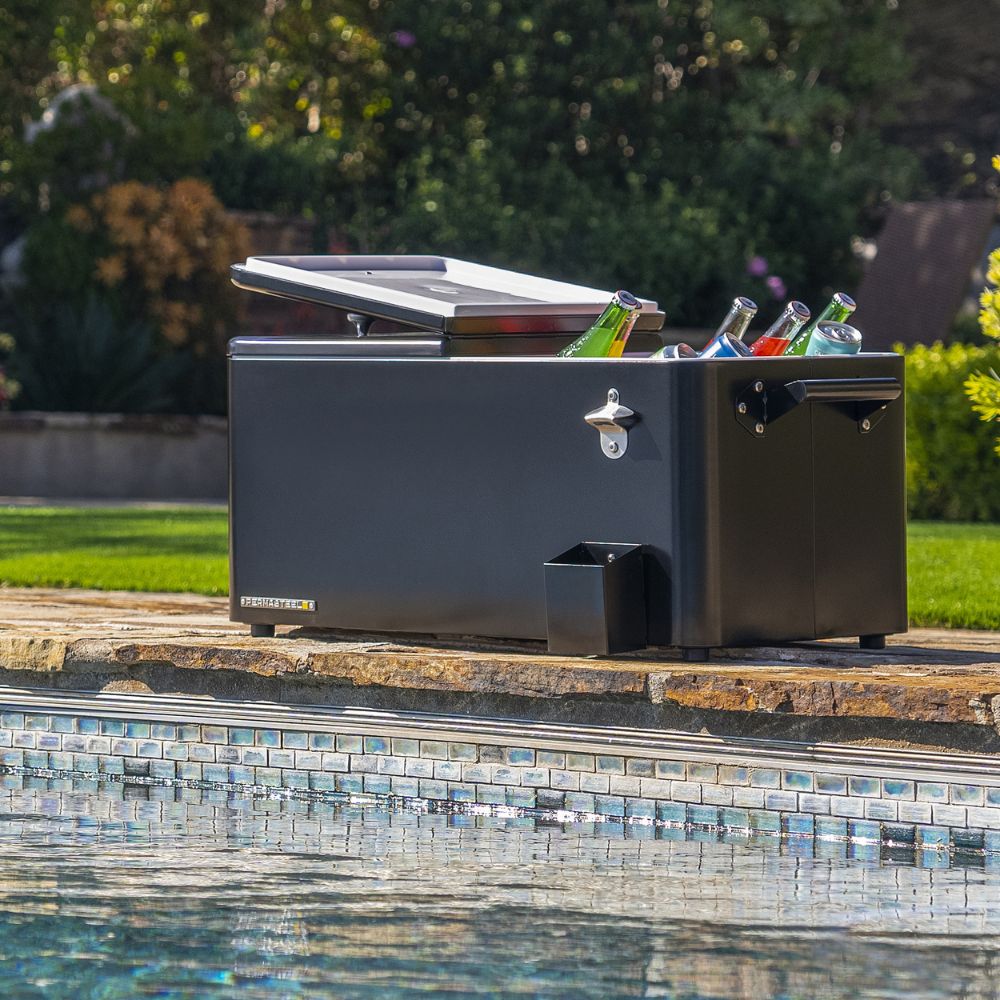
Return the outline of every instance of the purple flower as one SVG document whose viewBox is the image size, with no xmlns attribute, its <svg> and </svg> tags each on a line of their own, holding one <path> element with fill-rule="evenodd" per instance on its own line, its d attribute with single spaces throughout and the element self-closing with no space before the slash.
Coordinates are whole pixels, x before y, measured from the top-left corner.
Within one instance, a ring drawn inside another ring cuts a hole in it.
<svg viewBox="0 0 1000 1000">
<path fill-rule="evenodd" d="M 775 299 L 783 300 L 786 296 L 787 292 L 786 286 L 781 278 L 775 275 L 771 275 L 767 277 L 765 284 Z"/>
<path fill-rule="evenodd" d="M 748 274 L 755 277 L 762 277 L 767 273 L 768 267 L 767 259 L 759 255 L 757 255 L 749 259 L 746 269 Z"/>
<path fill-rule="evenodd" d="M 416 37 L 412 32 L 404 30 L 400 30 L 392 33 L 389 37 L 401 48 L 411 48 L 416 42 Z"/>
</svg>

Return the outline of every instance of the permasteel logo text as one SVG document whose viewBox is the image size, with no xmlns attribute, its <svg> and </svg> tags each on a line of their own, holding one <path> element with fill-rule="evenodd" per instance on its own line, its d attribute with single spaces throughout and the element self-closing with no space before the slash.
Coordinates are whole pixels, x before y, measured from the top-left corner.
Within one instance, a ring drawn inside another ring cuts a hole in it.
<svg viewBox="0 0 1000 1000">
<path fill-rule="evenodd" d="M 316 611 L 316 602 L 313 600 L 293 598 L 281 598 L 254 596 L 240 596 L 240 606 L 244 608 L 254 608 L 303 611 Z"/>
</svg>

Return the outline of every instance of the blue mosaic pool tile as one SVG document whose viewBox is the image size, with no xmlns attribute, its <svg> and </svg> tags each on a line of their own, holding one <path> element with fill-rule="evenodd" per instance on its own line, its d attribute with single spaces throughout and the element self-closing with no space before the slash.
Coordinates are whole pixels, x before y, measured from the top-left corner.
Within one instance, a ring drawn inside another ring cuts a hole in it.
<svg viewBox="0 0 1000 1000">
<path fill-rule="evenodd" d="M 826 795 L 803 793 L 799 793 L 799 810 L 816 815 L 828 815 L 830 812 L 831 797 Z"/>
<path fill-rule="evenodd" d="M 814 789 L 814 779 L 813 774 L 808 772 L 795 770 L 784 770 L 782 773 L 782 787 L 787 790 L 803 792 L 812 792 Z"/>
<path fill-rule="evenodd" d="M 830 795 L 846 795 L 847 791 L 847 777 L 844 775 L 829 773 L 819 772 L 814 775 L 815 781 L 815 791 Z"/>
<path fill-rule="evenodd" d="M 725 806 L 729 806 L 733 805 L 734 788 L 731 786 L 725 786 L 713 784 L 706 784 L 702 786 L 702 802 L 708 805 Z"/>
<path fill-rule="evenodd" d="M 951 846 L 956 849 L 980 851 L 984 849 L 985 843 L 985 831 L 978 829 L 966 829 L 952 828 L 951 833 Z"/>
<path fill-rule="evenodd" d="M 687 806 L 685 803 L 669 801 L 657 801 L 657 819 L 662 822 L 682 825 L 687 823 Z"/>
<path fill-rule="evenodd" d="M 428 758 L 436 760 L 448 760 L 448 746 L 446 742 L 440 741 L 420 740 L 420 756 L 424 758 Z"/>
<path fill-rule="evenodd" d="M 476 801 L 482 804 L 495 805 L 506 805 L 506 789 L 501 786 L 496 786 L 488 784 L 477 784 L 476 789 Z"/>
<path fill-rule="evenodd" d="M 176 768 L 177 777 L 182 780 L 202 780 L 202 765 L 200 764 L 187 761 L 177 761 Z"/>
<path fill-rule="evenodd" d="M 798 793 L 791 791 L 767 791 L 765 794 L 765 808 L 772 810 L 786 811 L 791 812 L 797 812 L 799 807 L 798 802 Z"/>
<path fill-rule="evenodd" d="M 45 768 L 49 766 L 49 756 L 48 752 L 29 749 L 24 751 L 24 765 L 28 767 Z"/>
<path fill-rule="evenodd" d="M 965 807 L 934 804 L 932 808 L 933 821 L 935 825 L 948 826 L 961 826 L 963 827 L 967 825 L 967 813 Z"/>
<path fill-rule="evenodd" d="M 125 736 L 132 739 L 148 739 L 150 736 L 150 726 L 149 722 L 130 721 L 125 722 Z"/>
<path fill-rule="evenodd" d="M 124 762 L 123 758 L 116 756 L 105 756 L 103 755 L 99 757 L 98 766 L 98 773 L 124 775 Z"/>
<path fill-rule="evenodd" d="M 749 784 L 749 770 L 746 766 L 738 765 L 720 765 L 718 771 L 718 779 L 721 784 L 728 785 L 739 785 L 743 786 Z"/>
<path fill-rule="evenodd" d="M 861 819 L 850 819 L 848 822 L 848 835 L 853 840 L 864 840 L 879 841 L 881 838 L 881 827 L 879 822 Z"/>
<path fill-rule="evenodd" d="M 626 816 L 636 818 L 654 820 L 656 817 L 656 802 L 650 799 L 635 798 L 626 801 Z"/>
<path fill-rule="evenodd" d="M 177 733 L 177 729 L 176 725 L 167 723 L 152 723 L 150 727 L 150 737 L 154 739 L 165 740 L 176 740 Z"/>
<path fill-rule="evenodd" d="M 309 789 L 316 791 L 336 791 L 336 777 L 334 774 L 321 771 L 312 771 L 307 774 Z"/>
<path fill-rule="evenodd" d="M 437 760 L 434 764 L 434 778 L 447 781 L 460 781 L 462 776 L 462 766 L 459 762 L 447 760 Z"/>
<path fill-rule="evenodd" d="M 420 793 L 421 797 L 433 799 L 447 799 L 447 782 L 434 779 L 420 779 L 419 783 Z"/>
<path fill-rule="evenodd" d="M 596 768 L 596 760 L 594 754 L 571 753 L 567 753 L 566 765 L 568 769 L 582 771 L 594 771 Z"/>
<path fill-rule="evenodd" d="M 947 827 L 931 826 L 918 826 L 916 829 L 916 842 L 918 846 L 928 848 L 945 848 L 950 846 L 950 831 Z"/>
<path fill-rule="evenodd" d="M 784 815 L 782 820 L 783 830 L 786 834 L 796 836 L 813 836 L 815 832 L 815 818 L 813 815 L 804 813 L 790 813 Z"/>
<path fill-rule="evenodd" d="M 281 786 L 284 788 L 309 788 L 309 775 L 304 771 L 287 770 L 283 768 L 281 772 Z M 386 782 L 386 791 L 388 791 L 389 781 L 387 777 Z"/>
<path fill-rule="evenodd" d="M 69 715 L 54 715 L 50 717 L 51 723 L 49 728 L 51 732 L 63 734 L 71 734 L 76 732 L 76 718 Z"/>
<path fill-rule="evenodd" d="M 164 758 L 172 760 L 186 760 L 189 758 L 190 744 L 173 741 L 168 741 L 163 743 L 163 754 Z"/>
<path fill-rule="evenodd" d="M 601 815 L 616 817 L 623 817 L 625 814 L 625 802 L 624 798 L 620 796 L 602 795 L 596 795 L 595 800 L 596 812 Z"/>
<path fill-rule="evenodd" d="M 896 821 L 898 818 L 898 804 L 894 801 L 889 801 L 877 799 L 866 799 L 864 808 L 865 810 L 865 818 L 874 820 L 891 821 Z"/>
<path fill-rule="evenodd" d="M 518 747 L 520 748 L 508 748 L 505 753 L 505 763 L 512 766 L 535 766 L 535 751 L 531 749 Z"/>
<path fill-rule="evenodd" d="M 406 762 L 404 770 L 405 775 L 420 778 L 432 778 L 434 761 L 421 758 L 406 758 Z"/>
<path fill-rule="evenodd" d="M 610 789 L 610 776 L 606 774 L 602 774 L 594 772 L 580 772 L 580 790 L 586 792 L 591 792 L 597 794 L 607 794 Z"/>
<path fill-rule="evenodd" d="M 619 756 L 605 755 L 597 755 L 595 761 L 597 773 L 611 775 L 624 775 L 625 769 L 624 758 Z"/>
<path fill-rule="evenodd" d="M 183 742 L 201 742 L 201 727 L 197 724 L 182 723 L 177 725 L 177 734 L 175 740 Z"/>
<path fill-rule="evenodd" d="M 778 833 L 781 829 L 781 819 L 780 814 L 771 811 L 757 810 L 748 810 L 750 829 L 756 831 L 764 831 Z"/>
<path fill-rule="evenodd" d="M 8 730 L 0 729 L 0 747 L 9 747 L 13 745 L 13 733 Z"/>
<path fill-rule="evenodd" d="M 746 830 L 750 828 L 749 810 L 736 808 L 724 807 L 719 810 L 719 822 L 721 826 L 727 829 Z"/>
<path fill-rule="evenodd" d="M 95 736 L 100 734 L 100 720 L 93 717 L 80 717 L 76 719 L 76 729 L 77 733 L 88 736 Z"/>
<path fill-rule="evenodd" d="M 99 765 L 97 755 L 84 753 L 74 753 L 72 760 L 74 769 L 86 773 L 97 773 Z"/>
<path fill-rule="evenodd" d="M 882 834 L 883 840 L 894 844 L 909 845 L 914 845 L 916 842 L 916 826 L 909 824 L 887 823 L 883 823 L 882 828 Z"/>
<path fill-rule="evenodd" d="M 410 738 L 399 738 L 393 737 L 391 741 L 392 754 L 405 757 L 419 756 L 419 740 Z"/>
<path fill-rule="evenodd" d="M 490 783 L 492 775 L 492 769 L 490 765 L 475 763 L 469 763 L 462 766 L 461 773 L 461 780 L 465 782 L 470 782 L 479 784 Z"/>
<path fill-rule="evenodd" d="M 814 830 L 815 836 L 829 838 L 845 839 L 848 834 L 848 820 L 845 818 L 829 816 L 814 816 Z"/>
<path fill-rule="evenodd" d="M 245 765 L 231 765 L 228 769 L 228 779 L 231 783 L 251 785 L 255 783 L 255 776 L 253 768 Z"/>
<path fill-rule="evenodd" d="M 202 765 L 202 770 L 204 781 L 224 782 L 228 780 L 228 775 L 229 769 L 227 765 L 212 763 L 207 763 Z"/>
<path fill-rule="evenodd" d="M 596 800 L 593 794 L 577 792 L 566 792 L 564 796 L 564 807 L 568 810 L 584 813 L 594 813 L 596 810 Z"/>
<path fill-rule="evenodd" d="M 692 803 L 701 803 L 701 785 L 696 783 L 677 781 L 671 781 L 671 798 L 679 802 Z"/>
<path fill-rule="evenodd" d="M 712 764 L 693 762 L 687 763 L 687 780 L 692 782 L 715 783 L 718 779 L 718 772 L 716 764 Z"/>
<path fill-rule="evenodd" d="M 216 759 L 216 749 L 215 745 L 204 744 L 200 743 L 188 744 L 189 748 L 189 759 L 195 761 L 202 763 L 214 763 Z"/>
<path fill-rule="evenodd" d="M 391 739 L 386 737 L 376 736 L 365 736 L 363 739 L 364 754 L 389 754 L 391 751 Z"/>
<path fill-rule="evenodd" d="M 229 744 L 229 736 L 228 727 L 213 725 L 201 725 L 202 737 L 202 741 L 211 744 Z"/>
<path fill-rule="evenodd" d="M 951 783 L 950 788 L 950 802 L 955 805 L 978 806 L 983 806 L 985 801 L 985 790 L 981 785 L 957 784 Z"/>
<path fill-rule="evenodd" d="M 88 741 L 86 736 L 71 734 L 67 734 L 62 737 L 62 744 L 61 749 L 72 752 L 81 753 L 87 752 L 87 745 Z"/>
<path fill-rule="evenodd" d="M 50 752 L 48 755 L 48 765 L 50 768 L 69 771 L 73 769 L 73 754 L 64 752 Z"/>
<path fill-rule="evenodd" d="M 87 753 L 104 754 L 109 754 L 111 751 L 111 739 L 108 737 L 90 735 L 85 738 L 85 749 Z"/>
<path fill-rule="evenodd" d="M 986 787 L 986 804 L 1000 807 L 1000 787 Z"/>
<path fill-rule="evenodd" d="M 948 803 L 948 785 L 944 783 L 934 782 L 917 782 L 916 789 L 916 800 L 935 803 Z"/>
<path fill-rule="evenodd" d="M 326 771 L 340 772 L 349 771 L 350 759 L 348 755 L 341 753 L 322 753 L 321 760 L 322 769 Z"/>
<path fill-rule="evenodd" d="M 265 729 L 256 729 L 254 735 L 254 742 L 256 746 L 268 748 L 280 748 L 281 744 L 281 734 L 279 730 Z"/>
<path fill-rule="evenodd" d="M 36 733 L 35 740 L 36 748 L 41 750 L 58 751 L 61 747 L 62 736 L 56 733 L 41 733 Z"/>
<path fill-rule="evenodd" d="M 392 755 L 381 755 L 377 757 L 377 769 L 378 773 L 394 776 L 402 776 L 405 772 L 406 758 Z"/>
<path fill-rule="evenodd" d="M 536 801 L 536 792 L 535 788 L 507 787 L 507 804 L 511 806 L 527 808 L 533 808 Z"/>
<path fill-rule="evenodd" d="M 609 792 L 613 795 L 621 795 L 627 797 L 640 795 L 640 784 L 643 779 L 636 777 L 624 775 L 609 775 Z M 657 780 L 655 779 L 644 779 L 647 780 Z"/>
<path fill-rule="evenodd" d="M 159 741 L 149 740 L 141 740 L 137 742 L 136 748 L 137 756 L 145 758 L 162 758 L 163 746 Z"/>
<path fill-rule="evenodd" d="M 24 751 L 21 749 L 4 749 L 0 751 L 0 764 L 7 766 L 24 766 Z"/>
<path fill-rule="evenodd" d="M 550 783 L 551 787 L 563 791 L 578 791 L 580 786 L 580 776 L 579 772 L 567 770 L 553 769 L 550 772 Z"/>
<path fill-rule="evenodd" d="M 557 768 L 564 769 L 566 765 L 566 754 L 560 751 L 538 750 L 536 753 L 536 766 L 542 767 Z"/>
<path fill-rule="evenodd" d="M 324 733 L 311 733 L 309 736 L 309 749 L 319 751 L 332 751 L 336 749 L 336 739 L 334 734 Z"/>
<path fill-rule="evenodd" d="M 255 737 L 255 733 L 252 728 L 244 727 L 230 727 L 229 735 L 231 744 L 235 746 L 245 747 L 254 745 Z M 164 737 L 168 739 L 173 739 L 176 737 Z"/>
<path fill-rule="evenodd" d="M 283 749 L 270 749 L 268 752 L 268 766 L 279 768 L 290 768 L 294 767 L 295 758 L 294 751 Z"/>
<path fill-rule="evenodd" d="M 128 758 L 124 758 L 124 774 L 129 776 L 138 777 L 149 777 L 150 759 Z M 217 780 L 225 780 L 225 777 Z"/>
<path fill-rule="evenodd" d="M 555 790 L 548 788 L 538 788 L 536 792 L 536 807 L 541 809 L 562 810 L 565 808 L 565 793 L 561 791 Z"/>
<path fill-rule="evenodd" d="M 688 804 L 686 812 L 686 822 L 693 825 L 710 826 L 717 826 L 719 822 L 719 818 L 720 812 L 718 807 L 695 804 Z"/>
<path fill-rule="evenodd" d="M 928 803 L 920 802 L 900 801 L 898 804 L 898 814 L 900 821 L 928 824 L 932 823 L 932 806 Z"/>
<path fill-rule="evenodd" d="M 24 728 L 24 714 L 17 712 L 4 712 L 0 714 L 0 723 L 5 728 L 15 730 L 19 730 Z"/>
<path fill-rule="evenodd" d="M 862 818 L 864 815 L 864 799 L 845 796 L 831 796 L 831 801 L 830 806 L 832 815 L 851 818 Z"/>
<path fill-rule="evenodd" d="M 36 734 L 32 732 L 18 731 L 12 734 L 12 746 L 24 749 L 35 749 Z"/>
<path fill-rule="evenodd" d="M 884 798 L 911 800 L 915 800 L 915 781 L 893 778 L 891 779 L 887 778 L 881 780 L 881 793 Z"/>
<path fill-rule="evenodd" d="M 254 783 L 264 787 L 281 788 L 281 770 L 277 768 L 270 768 L 256 767 L 254 770 Z M 361 784 L 360 779 L 357 779 L 359 789 Z M 203 764 L 203 772 L 206 765 Z"/>
<path fill-rule="evenodd" d="M 968 806 L 967 809 L 967 817 L 969 825 L 979 828 L 988 829 L 1000 829 L 1000 809 L 984 807 L 978 807 Z"/>
<path fill-rule="evenodd" d="M 751 767 L 749 773 L 750 786 L 760 788 L 769 788 L 776 789 L 780 787 L 780 772 L 775 769 L 761 768 Z"/>
<path fill-rule="evenodd" d="M 733 788 L 733 805 L 742 808 L 755 808 L 762 809 L 764 805 L 765 790 L 756 788 L 737 786 Z"/>
<path fill-rule="evenodd" d="M 296 750 L 294 754 L 295 767 L 300 769 L 309 770 L 319 770 L 322 766 L 322 754 L 318 752 L 309 750 Z"/>
<path fill-rule="evenodd" d="M 120 720 L 102 719 L 100 722 L 100 734 L 111 737 L 123 737 L 125 734 L 125 726 L 124 722 Z"/>
<path fill-rule="evenodd" d="M 660 779 L 685 780 L 687 772 L 686 765 L 682 762 L 663 760 L 657 760 L 655 763 L 655 776 Z"/>
<path fill-rule="evenodd" d="M 1000 854 L 1000 830 L 986 830 L 984 833 L 984 851 Z"/>
<path fill-rule="evenodd" d="M 478 747 L 473 744 L 458 742 L 451 742 L 448 746 L 448 751 L 449 759 L 453 761 L 466 762 L 476 762 L 478 759 Z"/>
<path fill-rule="evenodd" d="M 51 719 L 50 715 L 29 713 L 24 716 L 24 728 L 29 731 L 41 731 L 48 732 L 51 728 Z"/>
<path fill-rule="evenodd" d="M 848 780 L 848 791 L 850 795 L 862 797 L 879 797 L 881 790 L 880 782 L 878 778 L 863 776 L 855 776 L 851 775 Z"/>
<path fill-rule="evenodd" d="M 176 765 L 174 761 L 160 759 L 158 760 L 151 760 L 149 766 L 149 776 L 155 778 L 165 778 L 172 779 L 176 777 Z"/>
</svg>

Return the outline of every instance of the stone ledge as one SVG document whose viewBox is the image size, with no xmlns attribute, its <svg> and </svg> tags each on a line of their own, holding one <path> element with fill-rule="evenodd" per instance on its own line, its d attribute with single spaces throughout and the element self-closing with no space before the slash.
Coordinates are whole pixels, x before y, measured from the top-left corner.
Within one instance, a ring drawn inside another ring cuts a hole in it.
<svg viewBox="0 0 1000 1000">
<path fill-rule="evenodd" d="M 606 659 L 549 656 L 540 644 L 283 629 L 275 639 L 250 639 L 246 626 L 229 623 L 226 599 L 197 596 L 12 589 L 0 589 L 0 682 L 27 686 L 212 694 L 238 691 L 250 697 L 430 710 L 441 709 L 608 724 L 740 731 L 856 741 L 875 740 L 927 742 L 992 752 L 1000 749 L 1000 633 L 918 630 L 891 640 L 886 651 L 871 652 L 828 641 L 775 649 L 727 650 L 705 665 L 680 662 L 669 648 Z M 963 735 L 953 741 L 940 727 L 958 727 Z M 822 731 L 805 724 L 825 722 Z"/>
</svg>

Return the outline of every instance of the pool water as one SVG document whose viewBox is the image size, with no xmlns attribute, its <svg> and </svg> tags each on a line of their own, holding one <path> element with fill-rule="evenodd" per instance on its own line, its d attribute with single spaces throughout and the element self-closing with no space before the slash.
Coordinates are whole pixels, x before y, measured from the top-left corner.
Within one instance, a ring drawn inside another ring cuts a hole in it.
<svg viewBox="0 0 1000 1000">
<path fill-rule="evenodd" d="M 1000 868 L 981 856 L 953 857 L 794 839 L 720 840 L 714 835 L 622 825 L 546 825 L 533 821 L 283 800 L 235 799 L 221 792 L 6 777 L 0 792 L 0 996 L 60 998 L 370 998 L 498 996 L 543 998 L 996 997 L 1000 988 Z"/>
</svg>

